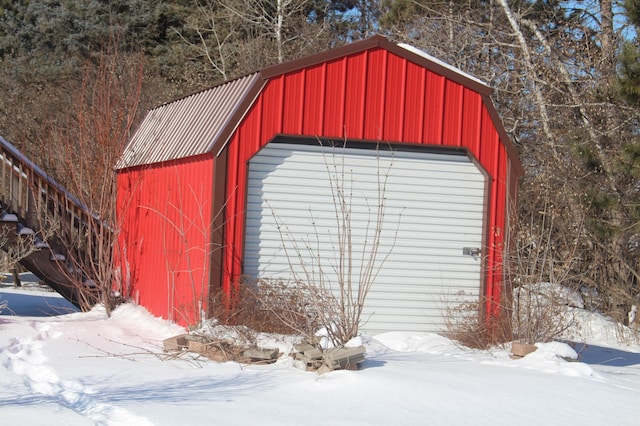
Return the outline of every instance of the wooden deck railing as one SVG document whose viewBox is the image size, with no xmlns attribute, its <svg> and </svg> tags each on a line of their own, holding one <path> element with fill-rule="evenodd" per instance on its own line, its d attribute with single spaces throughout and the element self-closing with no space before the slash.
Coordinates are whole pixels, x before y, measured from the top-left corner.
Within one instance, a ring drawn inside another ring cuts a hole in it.
<svg viewBox="0 0 640 426">
<path fill-rule="evenodd" d="M 54 241 L 46 241 L 55 244 L 56 251 L 73 261 L 74 268 L 84 269 L 85 275 L 83 279 L 92 279 L 90 272 L 93 268 L 90 264 L 100 258 L 97 249 L 104 249 L 104 243 L 110 241 L 111 230 L 78 199 L 48 175 L 10 143 L 0 136 L 0 207 L 7 212 L 15 214 L 24 225 L 34 230 L 37 235 L 55 235 Z"/>
</svg>

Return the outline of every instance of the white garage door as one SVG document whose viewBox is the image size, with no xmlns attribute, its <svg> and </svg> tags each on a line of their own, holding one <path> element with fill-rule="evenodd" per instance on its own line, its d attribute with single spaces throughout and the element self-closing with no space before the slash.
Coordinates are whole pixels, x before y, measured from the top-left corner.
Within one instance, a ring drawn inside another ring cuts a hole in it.
<svg viewBox="0 0 640 426">
<path fill-rule="evenodd" d="M 481 284 L 481 255 L 474 251 L 482 246 L 485 177 L 465 155 L 374 149 L 362 149 L 286 143 L 270 143 L 250 161 L 249 168 L 244 270 L 248 276 L 267 279 L 300 279 L 332 285 L 335 293 L 341 260 L 352 259 L 352 282 L 357 283 L 371 258 L 376 228 L 381 229 L 380 241 L 375 258 L 374 281 L 366 301 L 361 330 L 373 334 L 385 331 L 444 331 L 446 311 L 466 301 L 478 301 Z M 346 231 L 351 233 L 351 248 L 340 242 L 340 227 L 349 216 Z M 342 210 L 336 196 L 342 190 L 347 206 Z M 377 212 L 380 198 L 384 209 L 382 216 Z"/>
</svg>

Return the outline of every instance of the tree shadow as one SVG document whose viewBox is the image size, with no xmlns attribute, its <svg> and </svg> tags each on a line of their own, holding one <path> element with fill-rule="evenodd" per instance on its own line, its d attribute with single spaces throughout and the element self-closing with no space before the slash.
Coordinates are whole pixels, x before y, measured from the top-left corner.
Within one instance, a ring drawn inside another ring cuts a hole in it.
<svg viewBox="0 0 640 426">
<path fill-rule="evenodd" d="M 10 292 L 0 292 L 0 299 L 8 302 L 8 307 L 0 311 L 0 315 L 9 316 L 17 316 L 46 317 L 63 315 L 71 313 L 78 312 L 78 309 L 64 298 L 52 295 L 50 296 L 42 295 L 42 293 L 28 294 L 31 292 L 27 291 L 18 293 Z"/>
<path fill-rule="evenodd" d="M 626 351 L 618 349 L 604 347 L 596 345 L 573 342 L 567 342 L 578 354 L 578 360 L 583 363 L 595 365 L 601 365 L 621 367 L 625 367 L 640 364 L 640 353 Z"/>
<path fill-rule="evenodd" d="M 225 377 L 201 376 L 182 379 L 175 379 L 132 384 L 126 384 L 116 377 L 98 379 L 94 378 L 78 381 L 80 388 L 84 388 L 85 382 L 91 387 L 91 391 L 83 390 L 79 391 L 79 397 L 69 401 L 60 391 L 49 395 L 35 393 L 31 394 L 16 394 L 6 397 L 0 397 L 0 407 L 17 405 L 26 406 L 36 406 L 46 403 L 59 404 L 78 412 L 82 411 L 91 404 L 99 403 L 113 405 L 118 405 L 124 402 L 151 402 L 178 405 L 195 401 L 206 401 L 213 402 L 218 401 L 229 402 L 246 395 L 257 394 L 274 387 L 279 380 L 276 374 L 271 375 L 238 374 Z"/>
</svg>

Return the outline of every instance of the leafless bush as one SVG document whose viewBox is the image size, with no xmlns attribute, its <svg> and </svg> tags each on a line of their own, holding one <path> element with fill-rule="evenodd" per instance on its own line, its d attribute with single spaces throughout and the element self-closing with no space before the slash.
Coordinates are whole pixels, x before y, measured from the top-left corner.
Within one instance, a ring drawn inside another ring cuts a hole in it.
<svg viewBox="0 0 640 426">
<path fill-rule="evenodd" d="M 569 330 L 577 331 L 578 323 L 570 298 L 566 298 L 568 289 L 550 283 L 538 283 L 519 287 L 514 291 L 513 316 L 513 325 L 514 339 L 524 343 L 548 342 L 560 338 Z"/>
<path fill-rule="evenodd" d="M 467 302 L 448 309 L 445 315 L 447 330 L 447 336 L 465 346 L 482 349 L 513 341 L 532 344 L 546 342 L 561 338 L 570 330 L 575 334 L 579 332 L 579 325 L 571 300 L 566 296 L 572 292 L 563 287 L 548 283 L 536 283 L 515 288 L 513 298 L 505 298 L 495 315 L 489 317 L 482 311 L 483 303 Z"/>
<path fill-rule="evenodd" d="M 545 203 L 543 210 L 531 214 L 530 221 L 525 223 L 515 221 L 510 234 L 513 241 L 508 242 L 509 251 L 506 264 L 506 272 L 507 282 L 513 285 L 512 320 L 514 339 L 527 343 L 545 342 L 560 337 L 562 333 L 576 325 L 575 318 L 566 307 L 572 304 L 582 308 L 582 302 L 576 287 L 577 281 L 573 275 L 574 263 L 578 261 L 577 255 L 579 239 L 577 234 L 572 245 L 566 248 L 564 258 L 557 258 L 558 251 L 553 250 L 555 230 L 555 212 L 551 203 Z M 580 233 L 580 223 L 575 232 Z"/>
<path fill-rule="evenodd" d="M 34 234 L 24 235 L 19 237 L 16 235 L 8 235 L 10 232 L 15 232 L 4 228 L 0 234 L 0 247 L 4 252 L 2 256 L 0 256 L 0 271 L 10 271 L 17 267 L 20 260 L 36 250 Z"/>
<path fill-rule="evenodd" d="M 509 314 L 510 310 L 505 306 L 498 310 L 496 315 L 489 317 L 483 312 L 485 304 L 481 302 L 467 302 L 447 308 L 445 315 L 446 335 L 451 339 L 466 347 L 481 349 L 486 349 L 513 340 L 513 336 L 511 320 Z"/>
<path fill-rule="evenodd" d="M 118 228 L 116 214 L 116 180 L 115 163 L 121 155 L 137 117 L 142 83 L 142 56 L 119 54 L 117 38 L 113 37 L 104 49 L 97 65 L 86 64 L 82 83 L 77 92 L 72 94 L 74 101 L 64 122 L 57 121 L 48 124 L 46 146 L 53 145 L 49 160 L 53 173 L 75 198 L 77 211 L 72 209 L 62 212 L 70 216 L 62 222 L 58 237 L 65 253 L 68 277 L 78 289 L 80 294 L 88 295 L 85 290 L 98 293 L 108 312 L 112 303 L 112 287 L 115 281 L 113 255 L 116 242 L 115 233 Z"/>
<path fill-rule="evenodd" d="M 331 230 L 335 248 L 332 253 L 321 252 L 320 233 L 310 212 L 313 232 L 310 241 L 300 241 L 272 207 L 272 213 L 276 220 L 280 236 L 293 278 L 286 283 L 298 300 L 302 300 L 305 310 L 312 313 L 312 321 L 305 325 L 304 336 L 314 337 L 309 328 L 317 321 L 333 346 L 342 346 L 357 335 L 363 320 L 362 315 L 366 299 L 384 263 L 395 246 L 400 218 L 399 216 L 392 242 L 384 252 L 380 252 L 383 231 L 388 224 L 385 220 L 387 182 L 393 165 L 393 157 L 389 161 L 388 167 L 382 167 L 381 156 L 377 156 L 378 165 L 376 193 L 373 200 L 364 199 L 369 211 L 362 240 L 357 242 L 352 222 L 353 212 L 353 178 L 349 172 L 343 152 L 337 147 L 336 151 L 322 153 L 329 180 L 335 223 Z M 285 322 L 298 323 L 288 317 Z"/>
<path fill-rule="evenodd" d="M 567 257 L 561 260 L 557 256 L 558 251 L 553 250 L 554 220 L 555 214 L 550 204 L 546 204 L 544 210 L 535 213 L 528 223 L 513 221 L 506 244 L 507 250 L 503 267 L 506 285 L 500 305 L 491 310 L 498 313 L 493 316 L 487 316 L 484 311 L 485 303 L 469 303 L 456 306 L 446 313 L 448 334 L 454 339 L 467 346 L 483 348 L 502 342 L 515 341 L 526 343 L 546 342 L 559 338 L 568 330 L 577 327 L 577 321 L 571 307 L 583 307 L 581 298 L 575 285 L 576 279 L 572 274 L 576 248 L 566 251 Z"/>
<path fill-rule="evenodd" d="M 312 307 L 308 293 L 299 286 L 289 282 L 264 280 L 252 281 L 244 279 L 234 286 L 230 295 L 222 291 L 218 292 L 209 299 L 213 301 L 212 311 L 214 318 L 222 325 L 243 325 L 253 330 L 264 332 L 282 334 L 298 334 L 306 337 L 313 336 L 315 332 L 320 326 L 319 315 Z"/>
</svg>

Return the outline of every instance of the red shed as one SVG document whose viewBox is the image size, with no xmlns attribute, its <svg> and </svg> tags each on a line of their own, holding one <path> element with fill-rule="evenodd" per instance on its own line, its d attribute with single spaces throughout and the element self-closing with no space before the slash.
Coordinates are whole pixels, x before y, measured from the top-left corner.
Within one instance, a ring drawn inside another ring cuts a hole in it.
<svg viewBox="0 0 640 426">
<path fill-rule="evenodd" d="M 503 283 L 501 266 L 503 241 L 522 168 L 490 99 L 491 90 L 486 84 L 407 45 L 398 45 L 379 36 L 288 63 L 274 66 L 150 110 L 128 145 L 119 163 L 118 205 L 121 228 L 118 245 L 123 292 L 156 314 L 185 324 L 193 323 L 206 308 L 208 295 L 221 289 L 228 292 L 242 277 L 285 280 L 297 278 L 335 280 L 340 250 L 344 248 L 337 230 L 336 215 L 336 189 L 345 190 L 355 277 L 371 254 L 372 230 L 381 222 L 374 282 L 365 306 L 365 331 L 406 330 L 441 331 L 444 325 L 443 314 L 448 305 L 487 299 L 486 310 L 499 300 Z"/>
</svg>

